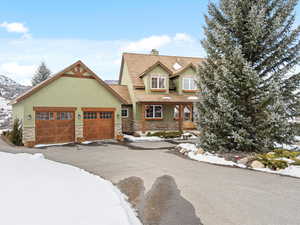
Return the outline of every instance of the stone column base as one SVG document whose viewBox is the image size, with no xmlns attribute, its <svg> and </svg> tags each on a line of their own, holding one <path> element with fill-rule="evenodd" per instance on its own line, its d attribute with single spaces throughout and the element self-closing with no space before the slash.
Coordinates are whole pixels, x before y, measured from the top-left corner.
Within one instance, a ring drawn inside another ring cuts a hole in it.
<svg viewBox="0 0 300 225">
<path fill-rule="evenodd" d="M 23 127 L 22 140 L 24 145 L 26 146 L 27 143 L 30 143 L 27 145 L 29 145 L 28 147 L 32 145 L 32 143 L 35 143 L 35 127 Z"/>
</svg>

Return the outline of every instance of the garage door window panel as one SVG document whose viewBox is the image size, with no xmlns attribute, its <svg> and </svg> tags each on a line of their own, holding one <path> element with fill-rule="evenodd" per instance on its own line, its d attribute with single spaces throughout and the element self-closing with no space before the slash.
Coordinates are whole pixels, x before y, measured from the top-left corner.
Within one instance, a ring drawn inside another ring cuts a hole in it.
<svg viewBox="0 0 300 225">
<path fill-rule="evenodd" d="M 84 119 L 97 119 L 97 112 L 84 112 Z"/>
<path fill-rule="evenodd" d="M 52 112 L 37 112 L 36 115 L 36 120 L 53 120 L 54 118 L 54 113 Z"/>
<path fill-rule="evenodd" d="M 112 112 L 100 112 L 100 119 L 111 119 L 112 117 Z"/>
<path fill-rule="evenodd" d="M 73 113 L 69 112 L 57 112 L 56 115 L 57 120 L 72 120 L 72 117 Z"/>
</svg>

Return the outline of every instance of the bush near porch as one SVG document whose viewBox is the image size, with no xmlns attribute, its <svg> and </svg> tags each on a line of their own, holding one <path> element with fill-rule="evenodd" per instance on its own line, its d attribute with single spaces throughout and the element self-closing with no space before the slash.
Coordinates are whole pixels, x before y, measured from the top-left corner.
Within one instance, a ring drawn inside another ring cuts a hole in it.
<svg viewBox="0 0 300 225">
<path fill-rule="evenodd" d="M 157 132 L 152 132 L 154 133 L 148 132 L 147 135 L 149 137 L 154 136 L 164 138 L 175 138 L 182 137 L 180 136 L 184 133 L 181 131 L 159 131 Z"/>
</svg>

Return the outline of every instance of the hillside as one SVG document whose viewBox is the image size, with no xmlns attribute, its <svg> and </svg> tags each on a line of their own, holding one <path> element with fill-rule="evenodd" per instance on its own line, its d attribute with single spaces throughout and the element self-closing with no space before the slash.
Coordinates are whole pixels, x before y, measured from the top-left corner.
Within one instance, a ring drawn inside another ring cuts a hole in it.
<svg viewBox="0 0 300 225">
<path fill-rule="evenodd" d="M 12 116 L 12 109 L 11 105 L 9 105 L 10 100 L 14 99 L 14 98 L 23 93 L 31 87 L 22 85 L 7 77 L 3 75 L 0 75 L 0 131 L 3 130 L 7 129 L 10 127 Z"/>
<path fill-rule="evenodd" d="M 5 98 L 6 99 L 12 99 L 23 93 L 31 87 L 22 85 L 7 77 L 3 75 L 0 75 L 0 96 Z"/>
</svg>

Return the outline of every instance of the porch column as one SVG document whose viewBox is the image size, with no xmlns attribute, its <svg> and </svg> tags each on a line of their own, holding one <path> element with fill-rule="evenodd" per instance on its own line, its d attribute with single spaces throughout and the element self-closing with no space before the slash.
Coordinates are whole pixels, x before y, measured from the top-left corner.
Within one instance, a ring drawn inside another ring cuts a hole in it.
<svg viewBox="0 0 300 225">
<path fill-rule="evenodd" d="M 142 133 L 145 133 L 146 129 L 145 122 L 145 103 L 142 103 L 141 106 L 141 112 L 142 116 L 141 114 L 142 118 L 141 119 Z"/>
<path fill-rule="evenodd" d="M 179 104 L 179 121 L 178 119 L 179 127 L 179 131 L 182 132 L 182 125 L 183 117 L 182 113 L 183 109 L 183 105 L 181 104 Z"/>
</svg>

